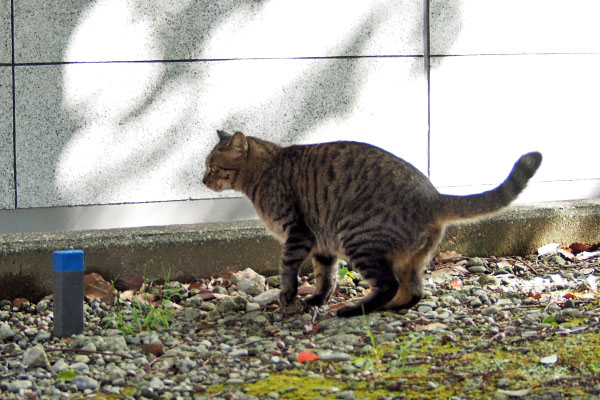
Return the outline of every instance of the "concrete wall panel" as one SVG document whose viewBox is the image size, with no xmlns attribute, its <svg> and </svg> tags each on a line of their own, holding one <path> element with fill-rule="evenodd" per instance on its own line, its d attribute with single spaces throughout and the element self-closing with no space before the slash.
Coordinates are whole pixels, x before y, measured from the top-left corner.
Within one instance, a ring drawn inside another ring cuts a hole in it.
<svg viewBox="0 0 600 400">
<path fill-rule="evenodd" d="M 600 25 L 597 21 L 600 14 L 600 3 L 596 0 L 431 0 L 430 12 L 431 50 L 432 55 L 473 54 L 569 53 L 600 53 Z"/>
<path fill-rule="evenodd" d="M 0 0 L 0 64 L 7 63 L 11 63 L 12 61 L 11 17 L 11 0 Z"/>
<path fill-rule="evenodd" d="M 17 62 L 57 62 L 196 59 L 237 58 L 323 57 L 345 55 L 418 55 L 423 53 L 422 4 L 414 1 L 342 0 L 323 2 L 317 0 L 254 2 L 239 0 L 228 2 L 194 0 L 162 2 L 107 0 L 99 1 L 66 0 L 58 3 L 21 0 L 15 3 L 15 24 L 17 29 L 15 50 Z"/>
<path fill-rule="evenodd" d="M 238 130 L 282 143 L 319 142 L 340 139 L 369 141 L 405 157 L 424 171 L 427 163 L 427 103 L 422 59 L 401 57 L 377 59 L 250 60 L 181 63 L 133 63 L 75 64 L 44 66 L 20 66 L 16 67 L 18 188 L 20 207 L 34 207 L 178 200 L 218 197 L 201 185 L 205 157 L 216 141 L 215 129 Z"/>
<path fill-rule="evenodd" d="M 537 201 L 593 197 L 600 195 L 600 171 L 598 167 L 597 150 L 600 146 L 600 116 L 596 110 L 598 105 L 597 95 L 600 91 L 600 78 L 596 72 L 600 69 L 600 55 L 533 55 L 529 56 L 495 56 L 449 57 L 434 59 L 431 77 L 431 146 L 432 180 L 443 191 L 461 193 L 477 192 L 482 184 L 498 184 L 507 176 L 513 164 L 522 153 L 533 150 L 542 151 L 545 160 L 533 181 L 541 183 L 529 189 L 528 199 Z M 550 181 L 557 183 L 553 190 Z M 534 190 L 539 190 L 538 196 L 533 195 Z"/>
<path fill-rule="evenodd" d="M 7 209 L 14 208 L 15 204 L 14 180 L 13 135 L 13 125 L 12 82 L 12 72 L 10 67 L 6 67 L 0 66 L 0 209 Z"/>
</svg>

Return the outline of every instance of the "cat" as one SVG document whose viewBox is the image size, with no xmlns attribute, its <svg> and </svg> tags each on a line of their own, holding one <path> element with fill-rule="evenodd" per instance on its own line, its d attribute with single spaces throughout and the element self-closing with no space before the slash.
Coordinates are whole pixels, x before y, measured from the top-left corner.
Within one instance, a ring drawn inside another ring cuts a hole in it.
<svg viewBox="0 0 600 400">
<path fill-rule="evenodd" d="M 409 163 L 373 145 L 348 141 L 284 147 L 238 132 L 232 135 L 218 130 L 218 143 L 207 157 L 203 183 L 212 190 L 219 191 L 230 189 L 243 193 L 252 203 L 259 217 L 266 226 L 284 245 L 281 267 L 280 304 L 287 307 L 297 296 L 299 266 L 311 254 L 316 282 L 315 292 L 304 300 L 310 305 L 321 305 L 329 300 L 335 288 L 338 257 L 347 260 L 370 284 L 370 291 L 360 299 L 337 310 L 337 316 L 348 317 L 383 309 L 410 308 L 422 299 L 422 271 L 430 262 L 444 234 L 445 224 L 491 214 L 505 208 L 523 189 L 541 164 L 542 156 L 538 151 L 525 154 L 516 163 L 507 179 L 497 188 L 480 194 L 457 196 L 440 194 L 426 176 Z"/>
</svg>

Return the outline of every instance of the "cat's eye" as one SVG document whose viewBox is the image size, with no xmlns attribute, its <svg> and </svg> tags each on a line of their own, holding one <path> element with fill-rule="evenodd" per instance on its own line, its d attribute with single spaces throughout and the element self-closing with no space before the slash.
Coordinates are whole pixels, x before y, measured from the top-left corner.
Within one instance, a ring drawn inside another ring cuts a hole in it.
<svg viewBox="0 0 600 400">
<path fill-rule="evenodd" d="M 210 166 L 210 172 L 215 173 L 217 172 L 218 168 L 217 166 L 213 164 L 213 165 Z"/>
</svg>

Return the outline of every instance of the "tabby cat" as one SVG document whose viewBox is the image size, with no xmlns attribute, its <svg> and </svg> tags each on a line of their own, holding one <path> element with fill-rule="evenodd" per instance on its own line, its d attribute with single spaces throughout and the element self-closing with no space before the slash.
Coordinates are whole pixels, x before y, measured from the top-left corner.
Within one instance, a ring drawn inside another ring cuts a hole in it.
<svg viewBox="0 0 600 400">
<path fill-rule="evenodd" d="M 445 225 L 451 222 L 487 215 L 508 206 L 525 187 L 540 165 L 543 156 L 537 152 L 525 154 L 516 163 L 507 179 L 495 189 L 479 194 L 464 196 L 441 195 L 426 177 L 409 163 L 375 146 L 354 142 L 342 142 L 284 147 L 238 132 L 233 135 L 217 130 L 219 142 L 207 157 L 203 184 L 215 191 L 231 189 L 241 192 L 251 201 L 264 224 L 284 245 L 282 261 L 280 304 L 287 306 L 296 299 L 298 285 L 297 276 L 301 263 L 311 254 L 316 280 L 316 291 L 305 301 L 311 305 L 321 305 L 329 299 L 336 287 L 337 257 L 348 260 L 372 286 L 370 292 L 359 300 L 337 310 L 339 316 L 354 316 L 380 309 L 408 308 L 418 303 L 422 296 L 422 270 L 430 261 L 443 236 Z"/>
</svg>

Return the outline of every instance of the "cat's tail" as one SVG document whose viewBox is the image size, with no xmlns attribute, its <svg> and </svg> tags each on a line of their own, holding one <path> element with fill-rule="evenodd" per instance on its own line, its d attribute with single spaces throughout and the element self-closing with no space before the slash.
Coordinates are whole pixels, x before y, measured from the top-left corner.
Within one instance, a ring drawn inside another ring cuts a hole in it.
<svg viewBox="0 0 600 400">
<path fill-rule="evenodd" d="M 495 189 L 478 194 L 464 196 L 440 195 L 440 219 L 447 221 L 459 220 L 473 218 L 497 212 L 508 206 L 525 188 L 530 178 L 534 175 L 541 163 L 542 159 L 541 153 L 537 152 L 532 152 L 521 156 L 514 166 L 511 172 L 504 182 Z"/>
</svg>

